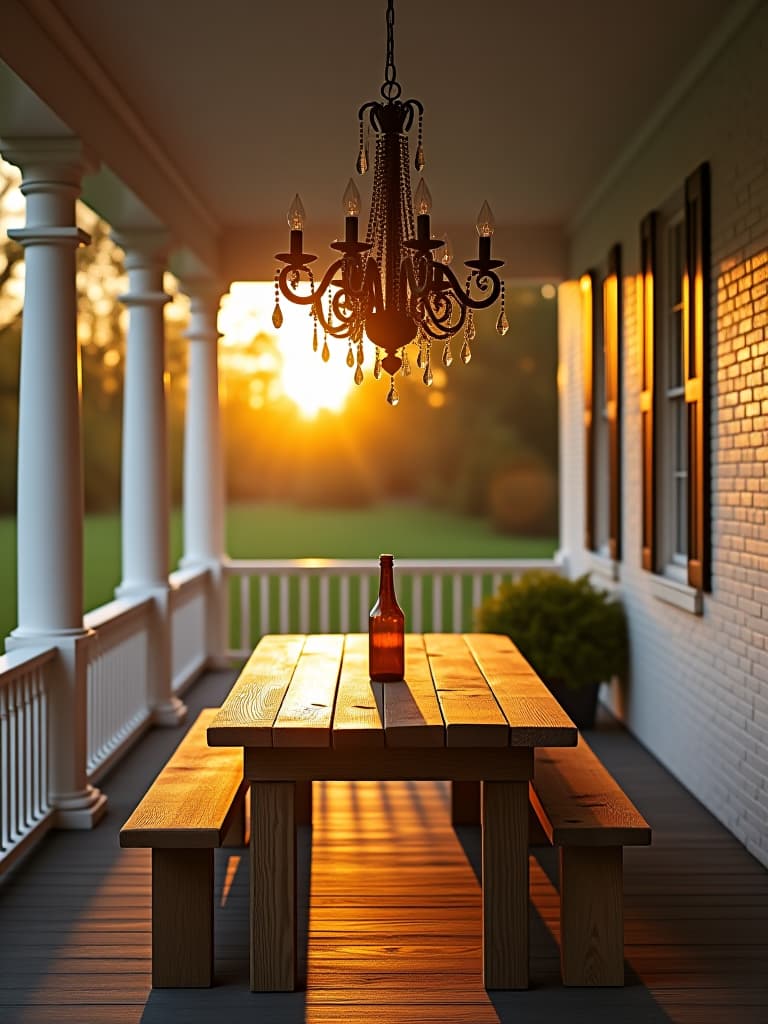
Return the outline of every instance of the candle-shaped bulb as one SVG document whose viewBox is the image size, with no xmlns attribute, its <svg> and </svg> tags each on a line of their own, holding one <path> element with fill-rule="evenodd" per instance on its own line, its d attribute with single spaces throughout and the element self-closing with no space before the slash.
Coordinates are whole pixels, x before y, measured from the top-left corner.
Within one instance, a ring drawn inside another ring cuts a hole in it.
<svg viewBox="0 0 768 1024">
<path fill-rule="evenodd" d="M 421 179 L 414 195 L 414 211 L 417 215 L 430 215 L 432 207 L 432 198 L 428 188 L 423 178 Z"/>
<path fill-rule="evenodd" d="M 306 213 L 300 197 L 297 192 L 289 209 L 287 217 L 289 226 L 291 230 L 303 231 L 305 224 Z"/>
<path fill-rule="evenodd" d="M 350 177 L 350 179 L 344 193 L 342 201 L 344 212 L 346 216 L 351 216 L 358 217 L 360 213 L 361 203 L 361 197 L 359 191 Z"/>
<path fill-rule="evenodd" d="M 495 218 L 487 201 L 484 201 L 477 218 L 476 227 L 478 234 L 481 238 L 489 238 L 493 235 L 495 227 Z"/>
</svg>

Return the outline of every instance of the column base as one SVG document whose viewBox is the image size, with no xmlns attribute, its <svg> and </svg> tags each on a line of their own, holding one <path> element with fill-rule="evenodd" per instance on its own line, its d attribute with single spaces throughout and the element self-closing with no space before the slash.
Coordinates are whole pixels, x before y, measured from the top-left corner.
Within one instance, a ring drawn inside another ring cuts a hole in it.
<svg viewBox="0 0 768 1024">
<path fill-rule="evenodd" d="M 152 709 L 151 718 L 153 724 L 162 727 L 174 727 L 180 725 L 185 721 L 188 709 L 184 703 L 177 697 L 172 697 L 168 701 L 156 706 Z"/>
<path fill-rule="evenodd" d="M 51 798 L 55 809 L 55 824 L 58 828 L 70 830 L 88 830 L 94 828 L 105 814 L 107 806 L 107 796 L 95 787 L 88 785 L 82 793 Z"/>
</svg>

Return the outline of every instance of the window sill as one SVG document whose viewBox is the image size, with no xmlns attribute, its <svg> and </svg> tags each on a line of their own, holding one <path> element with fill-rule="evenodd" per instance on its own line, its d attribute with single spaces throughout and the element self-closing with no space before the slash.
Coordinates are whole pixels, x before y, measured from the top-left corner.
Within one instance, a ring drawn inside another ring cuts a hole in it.
<svg viewBox="0 0 768 1024">
<path fill-rule="evenodd" d="M 619 562 L 606 555 L 588 550 L 586 562 L 593 583 L 608 590 L 613 590 L 619 579 Z"/>
<path fill-rule="evenodd" d="M 655 598 L 696 615 L 701 615 L 703 611 L 702 591 L 688 585 L 660 575 L 651 575 L 651 592 Z"/>
</svg>

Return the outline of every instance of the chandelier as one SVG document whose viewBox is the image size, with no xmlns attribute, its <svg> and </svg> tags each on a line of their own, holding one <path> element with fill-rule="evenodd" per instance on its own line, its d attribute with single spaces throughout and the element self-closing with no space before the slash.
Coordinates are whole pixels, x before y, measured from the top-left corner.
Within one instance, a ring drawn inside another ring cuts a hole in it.
<svg viewBox="0 0 768 1024">
<path fill-rule="evenodd" d="M 318 282 L 309 265 L 318 258 L 303 251 L 304 207 L 297 193 L 289 210 L 290 251 L 275 256 L 284 265 L 276 271 L 273 323 L 277 329 L 284 323 L 279 298 L 308 307 L 313 323 L 313 350 L 319 350 L 318 323 L 323 333 L 322 360 L 330 359 L 328 336 L 348 340 L 347 362 L 358 385 L 363 381 L 363 340 L 365 335 L 375 346 L 374 378 L 380 379 L 383 371 L 391 377 L 387 400 L 394 407 L 400 402 L 394 376 L 412 374 L 408 346 L 417 345 L 416 363 L 426 386 L 432 385 L 432 343 L 442 343 L 442 365 L 452 365 L 451 340 L 463 330 L 460 358 L 466 364 L 471 360 L 471 344 L 477 336 L 473 312 L 490 306 L 502 297 L 496 329 L 502 336 L 509 329 L 504 304 L 504 285 L 496 272 L 504 262 L 490 257 L 494 218 L 487 201 L 482 204 L 476 226 L 479 238 L 477 258 L 464 262 L 468 270 L 464 287 L 451 269 L 452 253 L 448 239 L 435 238 L 431 232 L 431 196 L 423 177 L 412 195 L 408 132 L 417 123 L 417 141 L 414 165 L 418 173 L 424 168 L 423 106 L 417 99 L 402 100 L 394 59 L 394 0 L 387 0 L 387 47 L 382 100 L 365 103 L 359 110 L 359 151 L 355 170 L 362 176 L 369 168 L 369 135 L 376 136 L 370 213 L 364 242 L 359 240 L 360 193 L 351 178 L 344 193 L 345 237 L 330 244 L 338 254 Z"/>
</svg>

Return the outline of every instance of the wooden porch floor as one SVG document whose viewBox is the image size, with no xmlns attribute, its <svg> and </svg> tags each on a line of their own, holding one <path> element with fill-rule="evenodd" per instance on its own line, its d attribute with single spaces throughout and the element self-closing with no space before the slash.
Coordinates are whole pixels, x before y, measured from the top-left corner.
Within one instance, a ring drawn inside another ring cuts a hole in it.
<svg viewBox="0 0 768 1024">
<path fill-rule="evenodd" d="M 210 990 L 150 990 L 150 852 L 118 849 L 117 831 L 181 736 L 177 730 L 152 730 L 101 784 L 111 800 L 107 818 L 93 833 L 50 833 L 37 851 L 0 886 L 0 1022 L 108 1024 L 258 1020 L 259 1024 L 446 1022 L 522 1024 L 557 1021 L 621 1024 L 675 1022 L 755 1024 L 768 1022 L 768 874 L 665 770 L 622 730 L 607 725 L 589 736 L 589 741 L 653 826 L 654 846 L 625 852 L 625 882 L 627 986 L 623 989 L 565 989 L 559 984 L 554 860 L 549 850 L 531 857 L 531 988 L 528 992 L 485 993 L 480 972 L 479 829 L 452 830 L 445 783 L 335 783 L 316 786 L 314 834 L 305 829 L 300 841 L 300 931 L 305 989 L 293 994 L 259 995 L 248 992 L 247 941 L 247 850 L 217 850 L 217 985 Z M 201 707 L 220 703 L 235 677 L 230 673 L 210 673 L 186 695 L 193 717 Z"/>
</svg>

